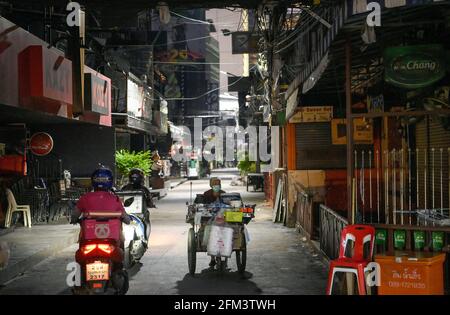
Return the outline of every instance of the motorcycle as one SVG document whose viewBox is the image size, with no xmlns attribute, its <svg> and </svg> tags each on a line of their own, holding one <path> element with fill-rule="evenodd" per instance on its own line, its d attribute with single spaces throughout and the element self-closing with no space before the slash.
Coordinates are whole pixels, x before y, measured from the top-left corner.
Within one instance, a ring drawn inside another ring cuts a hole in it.
<svg viewBox="0 0 450 315">
<path fill-rule="evenodd" d="M 114 213 L 88 212 L 78 222 L 81 226 L 81 231 L 79 243 L 79 248 L 74 256 L 81 269 L 81 286 L 72 288 L 73 294 L 102 294 L 107 293 L 108 289 L 113 289 L 115 295 L 123 295 L 128 291 L 129 285 L 128 275 L 123 267 L 124 253 L 120 245 L 121 241 L 121 213 Z"/>
<path fill-rule="evenodd" d="M 128 225 L 123 224 L 123 231 L 125 239 L 124 246 L 124 264 L 126 268 L 129 268 L 139 261 L 143 256 L 147 250 L 151 229 L 150 216 L 145 201 L 144 193 L 140 191 L 119 191 L 115 193 L 123 200 L 125 210 L 131 218 L 131 223 Z"/>
</svg>

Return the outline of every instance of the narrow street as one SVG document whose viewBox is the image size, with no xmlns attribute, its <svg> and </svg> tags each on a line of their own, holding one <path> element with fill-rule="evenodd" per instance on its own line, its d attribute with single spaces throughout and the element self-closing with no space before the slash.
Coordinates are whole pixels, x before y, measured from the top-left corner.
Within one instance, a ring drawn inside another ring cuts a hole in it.
<svg viewBox="0 0 450 315">
<path fill-rule="evenodd" d="M 314 308 L 323 307 L 309 295 L 450 295 L 450 0 L 163 0 L 159 1 L 139 0 L 0 0 L 0 249 L 0 295 L 72 295 L 85 294 L 150 295 L 145 304 L 163 304 L 159 294 L 172 298 L 171 311 L 198 310 L 203 304 L 197 300 L 227 300 L 231 308 L 210 306 L 210 310 L 270 310 L 267 300 L 291 300 L 293 305 L 273 302 L 273 309 L 286 315 L 285 309 L 306 308 L 296 296 L 305 295 Z"/>
<path fill-rule="evenodd" d="M 216 295 L 299 294 L 324 294 L 326 284 L 326 268 L 320 259 L 295 230 L 273 223 L 271 209 L 258 206 L 255 220 L 248 224 L 251 240 L 248 247 L 247 271 L 243 277 L 237 273 L 234 253 L 229 264 L 230 271 L 221 276 L 208 268 L 209 258 L 204 252 L 197 255 L 197 269 L 195 277 L 188 275 L 187 256 L 187 232 L 190 226 L 185 223 L 186 203 L 189 199 L 190 189 L 190 180 L 170 191 L 168 195 L 157 202 L 157 208 L 152 213 L 152 229 L 149 249 L 141 261 L 141 265 L 132 267 L 130 271 L 130 288 L 128 294 L 162 294 L 203 295 L 212 294 Z M 66 264 L 74 260 L 74 253 L 77 247 L 73 245 L 41 263 L 22 275 L 8 282 L 5 286 L 0 288 L 0 294 L 72 294 L 64 282 L 67 275 Z M 223 189 L 228 192 L 241 192 L 244 202 L 263 204 L 263 193 L 255 192 L 246 192 L 244 186 L 231 186 L 229 176 L 225 173 L 216 175 L 223 177 Z M 193 180 L 192 185 L 193 194 L 201 193 L 209 188 L 207 180 Z"/>
</svg>

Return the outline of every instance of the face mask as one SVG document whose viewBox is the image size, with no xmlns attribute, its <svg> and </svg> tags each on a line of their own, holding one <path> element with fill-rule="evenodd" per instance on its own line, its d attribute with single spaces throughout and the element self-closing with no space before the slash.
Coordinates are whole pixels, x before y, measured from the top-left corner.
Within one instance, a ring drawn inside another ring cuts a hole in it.
<svg viewBox="0 0 450 315">
<path fill-rule="evenodd" d="M 219 185 L 213 185 L 212 187 L 213 191 L 217 193 L 218 192 L 220 192 L 221 188 L 221 186 Z"/>
</svg>

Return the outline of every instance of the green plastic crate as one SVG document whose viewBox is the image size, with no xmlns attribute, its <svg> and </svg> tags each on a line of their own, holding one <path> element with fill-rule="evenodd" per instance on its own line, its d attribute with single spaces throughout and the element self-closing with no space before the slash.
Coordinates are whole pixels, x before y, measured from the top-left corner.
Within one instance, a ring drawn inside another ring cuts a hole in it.
<svg viewBox="0 0 450 315">
<path fill-rule="evenodd" d="M 417 250 L 423 250 L 425 246 L 425 232 L 423 231 L 415 231 L 413 232 L 414 244 L 414 249 Z"/>
<path fill-rule="evenodd" d="M 402 230 L 395 230 L 394 233 L 394 248 L 398 250 L 402 250 L 405 248 L 406 244 L 406 231 Z"/>
</svg>

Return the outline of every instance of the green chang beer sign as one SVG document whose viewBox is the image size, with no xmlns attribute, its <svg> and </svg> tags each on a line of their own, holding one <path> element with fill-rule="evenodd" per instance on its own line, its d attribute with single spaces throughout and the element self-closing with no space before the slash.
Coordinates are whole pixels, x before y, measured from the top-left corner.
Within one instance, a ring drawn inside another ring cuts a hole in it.
<svg viewBox="0 0 450 315">
<path fill-rule="evenodd" d="M 446 72 L 446 59 L 445 52 L 441 45 L 418 45 L 416 46 L 400 46 L 387 48 L 384 52 L 385 76 L 385 81 L 395 86 L 411 89 L 426 87 L 436 82 L 444 77 Z"/>
<path fill-rule="evenodd" d="M 416 250 L 419 249 L 423 249 L 425 246 L 425 232 L 423 231 L 414 231 L 413 236 L 414 234 L 414 247 Z"/>
<path fill-rule="evenodd" d="M 405 248 L 406 242 L 406 232 L 403 230 L 397 230 L 395 231 L 394 232 L 394 245 L 395 249 L 401 250 Z"/>
<path fill-rule="evenodd" d="M 444 243 L 444 233 L 442 232 L 432 232 L 432 246 L 434 251 L 441 251 L 443 247 Z"/>
<path fill-rule="evenodd" d="M 387 238 L 387 231 L 383 229 L 378 230 L 377 228 L 376 233 L 375 240 L 377 245 L 385 245 Z"/>
</svg>

